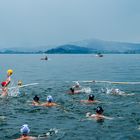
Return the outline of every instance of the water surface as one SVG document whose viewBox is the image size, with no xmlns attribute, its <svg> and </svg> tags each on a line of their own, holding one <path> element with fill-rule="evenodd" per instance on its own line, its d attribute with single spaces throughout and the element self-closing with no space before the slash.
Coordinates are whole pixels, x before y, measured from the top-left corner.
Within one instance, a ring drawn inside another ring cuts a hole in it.
<svg viewBox="0 0 140 140">
<path fill-rule="evenodd" d="M 79 100 L 88 98 L 88 94 L 68 95 L 67 92 L 70 86 L 74 84 L 72 81 L 95 80 L 121 81 L 134 82 L 140 82 L 140 55 L 117 55 L 106 55 L 102 58 L 95 57 L 94 55 L 48 55 L 49 61 L 39 60 L 43 55 L 0 55 L 0 80 L 3 81 L 6 77 L 6 70 L 10 68 L 13 69 L 14 73 L 12 77 L 12 85 L 16 84 L 17 80 L 22 80 L 24 84 L 33 83 L 39 83 L 39 86 L 32 86 L 20 89 L 20 96 L 16 97 L 9 97 L 5 99 L 0 99 L 0 116 L 5 116 L 5 118 L 0 118 L 0 140 L 9 140 L 17 138 L 21 135 L 19 131 L 20 126 L 26 123 L 30 126 L 31 131 L 31 135 L 36 136 L 47 132 L 51 128 L 55 128 L 59 129 L 58 134 L 51 139 L 56 140 L 95 140 L 125 140 L 140 139 L 140 130 L 138 130 L 140 122 L 140 113 L 139 109 L 140 105 L 140 85 L 115 84 L 99 83 L 79 83 L 84 87 L 90 87 L 96 99 L 97 99 L 103 102 L 101 104 L 89 105 L 81 104 Z M 58 108 L 32 107 L 29 102 L 36 94 L 40 96 L 40 101 L 45 101 L 47 96 L 48 95 L 52 95 L 57 103 L 61 104 L 64 107 Z M 104 115 L 115 118 L 112 120 L 105 120 L 101 122 L 86 120 L 85 115 L 88 112 L 95 113 L 95 108 L 100 105 L 104 108 Z M 101 90 L 108 88 L 117 88 L 129 94 L 135 93 L 133 96 L 116 96 L 107 94 Z"/>
</svg>

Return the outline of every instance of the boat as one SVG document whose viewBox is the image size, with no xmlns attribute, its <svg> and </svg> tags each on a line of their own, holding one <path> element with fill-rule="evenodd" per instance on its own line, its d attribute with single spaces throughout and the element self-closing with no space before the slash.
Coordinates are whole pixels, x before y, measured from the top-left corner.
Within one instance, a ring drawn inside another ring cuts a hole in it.
<svg viewBox="0 0 140 140">
<path fill-rule="evenodd" d="M 47 55 L 46 57 L 40 59 L 43 60 L 48 60 L 48 59 Z"/>
<path fill-rule="evenodd" d="M 95 55 L 98 57 L 103 57 L 103 54 L 99 53 Z"/>
</svg>

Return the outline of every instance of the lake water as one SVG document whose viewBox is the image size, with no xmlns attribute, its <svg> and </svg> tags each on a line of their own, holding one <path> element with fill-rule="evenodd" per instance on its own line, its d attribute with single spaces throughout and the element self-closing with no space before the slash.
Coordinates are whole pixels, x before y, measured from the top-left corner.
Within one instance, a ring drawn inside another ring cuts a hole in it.
<svg viewBox="0 0 140 140">
<path fill-rule="evenodd" d="M 20 126 L 27 123 L 31 130 L 30 135 L 35 136 L 46 133 L 50 128 L 54 128 L 58 129 L 58 133 L 48 139 L 59 140 L 140 140 L 140 132 L 139 128 L 140 122 L 140 84 L 120 84 L 98 83 L 87 83 L 81 82 L 87 80 L 110 81 L 133 82 L 140 82 L 140 55 L 131 55 L 117 54 L 105 55 L 101 58 L 91 55 L 48 55 L 49 59 L 48 61 L 39 60 L 44 55 L 0 55 L 0 81 L 3 81 L 6 77 L 6 72 L 8 68 L 13 69 L 14 72 L 12 76 L 12 85 L 16 84 L 17 80 L 22 80 L 24 84 L 33 83 L 39 83 L 39 85 L 20 88 L 20 95 L 17 97 L 11 97 L 0 99 L 0 140 L 11 140 L 20 137 Z M 79 79 L 81 86 L 91 88 L 92 92 L 97 100 L 99 100 L 103 103 L 89 105 L 79 103 L 80 100 L 88 98 L 88 93 L 83 93 L 76 95 L 71 95 L 67 94 L 69 88 L 74 84 L 72 81 L 78 81 Z M 52 95 L 55 101 L 62 106 L 61 108 L 53 107 L 49 108 L 41 107 L 35 107 L 29 104 L 35 94 L 39 96 L 41 101 L 45 101 L 47 96 L 48 95 Z M 102 106 L 104 110 L 104 115 L 115 118 L 112 120 L 105 120 L 101 122 L 98 122 L 94 120 L 88 120 L 85 116 L 87 112 L 95 113 L 95 110 L 98 105 Z M 108 94 L 103 89 L 117 88 L 131 96 L 119 96 Z"/>
</svg>

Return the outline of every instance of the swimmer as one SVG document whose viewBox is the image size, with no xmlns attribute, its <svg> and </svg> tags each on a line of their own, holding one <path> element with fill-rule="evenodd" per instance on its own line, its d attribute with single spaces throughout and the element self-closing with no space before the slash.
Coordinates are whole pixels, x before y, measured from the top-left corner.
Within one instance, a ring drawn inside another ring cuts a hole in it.
<svg viewBox="0 0 140 140">
<path fill-rule="evenodd" d="M 75 83 L 74 88 L 80 88 L 80 85 L 78 81 L 76 82 Z"/>
<path fill-rule="evenodd" d="M 1 97 L 4 97 L 8 95 L 8 90 L 6 82 L 2 82 L 1 84 L 2 88 Z"/>
<path fill-rule="evenodd" d="M 74 83 L 76 84 L 71 87 L 73 89 L 80 89 L 81 86 L 80 85 L 78 81 Z"/>
<path fill-rule="evenodd" d="M 70 88 L 70 92 L 68 93 L 72 94 L 79 93 L 81 92 L 80 87 L 81 87 L 78 81 L 74 83 L 76 84 Z"/>
<path fill-rule="evenodd" d="M 8 85 L 9 85 L 11 81 L 11 77 L 9 77 L 13 74 L 13 70 L 9 69 L 7 72 L 7 79 L 1 83 L 2 89 L 1 97 L 4 97 L 8 95 Z"/>
<path fill-rule="evenodd" d="M 79 94 L 83 92 L 82 90 L 75 90 L 75 88 L 71 87 L 69 92 L 67 93 L 72 94 Z"/>
<path fill-rule="evenodd" d="M 37 138 L 36 137 L 28 136 L 28 135 L 30 131 L 30 130 L 27 124 L 25 124 L 21 127 L 20 131 L 21 133 L 21 137 L 15 140 L 37 140 Z"/>
<path fill-rule="evenodd" d="M 112 94 L 117 94 L 115 95 L 120 94 L 121 91 L 118 89 L 114 89 L 114 87 L 111 91 Z"/>
<path fill-rule="evenodd" d="M 22 86 L 22 82 L 23 81 L 19 80 L 17 85 L 20 86 Z"/>
<path fill-rule="evenodd" d="M 56 106 L 57 106 L 57 104 L 53 102 L 53 99 L 51 95 L 50 95 L 48 96 L 47 97 L 47 102 L 46 103 L 42 103 L 41 106 L 49 107 Z"/>
<path fill-rule="evenodd" d="M 86 103 L 100 103 L 100 101 L 94 99 L 94 95 L 92 94 L 90 94 L 88 100 L 81 100 L 81 102 Z"/>
<path fill-rule="evenodd" d="M 107 91 L 107 92 L 112 94 L 113 95 L 127 95 L 127 94 L 119 89 L 115 88 L 110 89 L 112 90 Z"/>
<path fill-rule="evenodd" d="M 98 106 L 96 109 L 96 114 L 91 114 L 89 111 L 86 115 L 86 117 L 95 119 L 96 120 L 110 119 L 113 119 L 111 118 L 103 115 L 103 113 L 104 111 L 101 106 Z"/>
<path fill-rule="evenodd" d="M 32 102 L 32 105 L 37 106 L 41 105 L 40 104 L 39 97 L 36 95 L 35 95 Z"/>
<path fill-rule="evenodd" d="M 113 95 L 128 96 L 132 96 L 136 94 L 135 93 L 131 93 L 131 94 L 123 92 L 125 91 L 121 91 L 121 90 L 116 88 L 115 90 L 114 88 L 110 90 L 110 93 Z"/>
</svg>

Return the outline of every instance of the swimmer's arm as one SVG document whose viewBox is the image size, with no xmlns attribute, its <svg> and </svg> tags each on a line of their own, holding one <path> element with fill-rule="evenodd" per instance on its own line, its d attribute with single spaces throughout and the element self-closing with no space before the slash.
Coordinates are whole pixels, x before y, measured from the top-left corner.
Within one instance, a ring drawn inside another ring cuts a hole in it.
<svg viewBox="0 0 140 140">
<path fill-rule="evenodd" d="M 37 106 L 41 106 L 41 103 L 37 104 L 33 101 L 26 101 L 30 104 L 28 105 Z"/>
<path fill-rule="evenodd" d="M 54 103 L 54 105 L 60 107 L 58 106 L 62 106 L 61 105 Z"/>
<path fill-rule="evenodd" d="M 96 116 L 96 114 L 91 114 L 91 112 L 87 112 L 89 113 L 86 113 L 86 117 L 95 118 Z"/>
<path fill-rule="evenodd" d="M 31 104 L 29 105 L 36 106 L 42 106 L 39 104 Z"/>
<path fill-rule="evenodd" d="M 114 118 L 111 117 L 103 116 L 104 119 L 112 120 Z"/>
<path fill-rule="evenodd" d="M 33 105 L 34 104 L 33 101 L 28 101 L 26 102 L 30 104 L 28 105 Z"/>
<path fill-rule="evenodd" d="M 80 100 L 80 102 L 85 103 L 89 102 L 86 100 Z"/>
<path fill-rule="evenodd" d="M 26 139 L 33 140 L 37 140 L 39 138 L 35 137 L 29 136 L 31 137 L 29 137 Z M 13 139 L 16 140 L 23 140 L 23 138 L 21 137 L 17 139 Z"/>
<path fill-rule="evenodd" d="M 54 103 L 51 105 L 50 105 L 47 103 L 43 103 L 38 106 L 44 106 L 48 107 L 53 106 L 58 106 L 58 104 Z"/>
<path fill-rule="evenodd" d="M 39 138 L 35 137 L 31 137 L 30 136 L 31 140 L 37 140 Z"/>
<path fill-rule="evenodd" d="M 11 78 L 9 77 L 8 76 L 6 80 L 7 86 L 10 84 Z"/>
<path fill-rule="evenodd" d="M 97 100 L 95 100 L 95 103 L 101 103 L 101 101 Z"/>
<path fill-rule="evenodd" d="M 55 104 L 55 106 L 61 108 L 65 108 L 63 106 L 59 104 Z"/>
<path fill-rule="evenodd" d="M 47 103 L 41 103 L 40 106 L 47 106 Z"/>
<path fill-rule="evenodd" d="M 95 118 L 96 116 L 96 114 L 91 114 L 89 111 L 86 115 L 86 117 Z M 114 119 L 115 118 L 104 116 L 102 116 L 102 118 L 110 120 Z"/>
<path fill-rule="evenodd" d="M 91 102 L 87 100 L 80 100 L 80 102 L 85 103 L 94 103 L 92 104 L 97 103 L 101 103 L 101 101 L 95 100 Z"/>
</svg>

